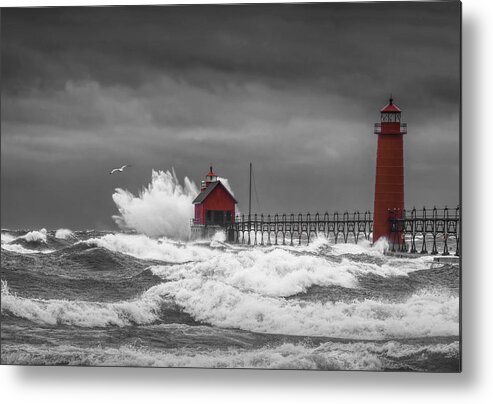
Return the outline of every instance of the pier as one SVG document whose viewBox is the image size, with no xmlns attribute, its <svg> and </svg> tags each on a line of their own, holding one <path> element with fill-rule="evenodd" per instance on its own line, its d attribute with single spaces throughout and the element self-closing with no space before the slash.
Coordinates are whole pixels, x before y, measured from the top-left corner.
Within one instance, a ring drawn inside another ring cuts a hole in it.
<svg viewBox="0 0 493 404">
<path fill-rule="evenodd" d="M 460 237 L 461 233 L 460 224 L 460 206 L 453 209 L 446 208 L 440 209 L 436 208 L 430 209 L 423 208 L 419 210 L 415 208 L 408 210 L 389 210 L 389 221 L 391 226 L 390 243 L 390 250 L 401 252 L 409 251 L 411 253 L 430 254 L 435 255 L 440 254 L 445 256 L 450 255 L 450 251 L 451 247 L 455 249 L 455 255 L 460 256 Z M 404 244 L 399 240 L 405 240 Z"/>
<path fill-rule="evenodd" d="M 307 245 L 319 236 L 325 237 L 335 243 L 357 243 L 363 240 L 371 241 L 373 230 L 373 214 L 369 211 L 363 212 L 354 212 L 314 214 L 257 214 L 236 216 L 234 222 L 229 224 L 227 228 L 228 240 L 235 243 L 251 245 Z M 389 210 L 388 217 L 391 231 L 389 240 L 389 251 L 396 253 L 450 255 L 452 250 L 455 256 L 460 256 L 460 208 L 450 209 L 446 207 L 442 209 L 435 208 L 431 209 Z"/>
<path fill-rule="evenodd" d="M 239 243 L 258 245 L 283 245 L 308 244 L 315 237 L 322 235 L 328 238 L 332 237 L 335 243 L 340 242 L 357 241 L 364 239 L 369 240 L 373 227 L 373 218 L 370 210 L 363 213 L 357 212 L 350 214 L 346 212 L 340 215 L 336 212 L 332 214 L 327 213 L 321 214 L 280 214 L 269 215 L 258 214 L 237 216 L 235 222 L 231 224 L 228 230 L 229 240 Z"/>
</svg>

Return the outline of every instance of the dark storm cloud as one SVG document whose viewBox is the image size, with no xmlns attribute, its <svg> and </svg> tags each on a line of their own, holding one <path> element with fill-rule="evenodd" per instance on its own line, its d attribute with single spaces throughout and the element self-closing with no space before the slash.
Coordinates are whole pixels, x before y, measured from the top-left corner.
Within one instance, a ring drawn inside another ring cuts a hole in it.
<svg viewBox="0 0 493 404">
<path fill-rule="evenodd" d="M 13 9 L 2 10 L 2 226 L 110 226 L 112 210 L 110 195 L 114 186 L 127 186 L 134 191 L 149 181 L 150 169 L 176 167 L 179 176 L 187 175 L 198 181 L 211 161 L 218 166 L 223 176 L 229 177 L 241 202 L 246 199 L 245 168 L 252 159 L 259 173 L 258 185 L 264 211 L 371 208 L 373 187 L 375 139 L 370 130 L 391 90 L 411 128 L 406 138 L 406 196 L 409 203 L 456 203 L 458 199 L 459 33 L 459 3 L 391 3 L 376 3 L 281 5 Z M 109 167 L 131 159 L 135 166 L 123 185 L 99 176 Z M 34 198 L 37 202 L 36 212 L 28 207 Z M 81 161 L 91 167 L 81 172 Z"/>
<path fill-rule="evenodd" d="M 457 7 L 444 7 L 441 3 L 393 4 L 376 4 L 282 5 L 220 6 L 121 7 L 93 9 L 89 8 L 13 10 L 4 11 L 4 33 L 16 36 L 12 42 L 7 39 L 4 45 L 6 89 L 11 81 L 21 88 L 26 79 L 39 79 L 39 72 L 46 80 L 63 81 L 62 73 L 93 79 L 104 85 L 117 83 L 132 87 L 148 80 L 148 74 L 160 74 L 163 70 L 170 70 L 181 78 L 200 79 L 201 73 L 194 74 L 194 69 L 204 68 L 225 74 L 239 75 L 238 81 L 248 77 L 267 80 L 294 80 L 299 83 L 329 86 L 346 85 L 358 78 L 364 68 L 364 79 L 400 74 L 405 80 L 407 71 L 420 66 L 424 69 L 423 74 L 444 73 L 441 64 L 454 61 L 454 54 L 445 50 L 457 49 L 458 34 L 456 30 L 458 19 Z M 405 59 L 407 54 L 412 56 L 400 66 L 399 72 L 390 72 L 387 64 L 394 63 L 393 59 Z M 346 81 L 332 80 L 332 75 L 342 75 Z M 23 63 L 24 50 L 27 60 Z M 436 63 L 438 57 L 443 63 Z"/>
</svg>

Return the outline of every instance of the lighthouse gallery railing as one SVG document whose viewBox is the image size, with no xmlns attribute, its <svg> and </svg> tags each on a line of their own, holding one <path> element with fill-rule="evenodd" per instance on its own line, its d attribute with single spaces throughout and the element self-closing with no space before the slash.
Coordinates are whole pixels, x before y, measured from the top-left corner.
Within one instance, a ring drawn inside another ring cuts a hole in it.
<svg viewBox="0 0 493 404">
<path fill-rule="evenodd" d="M 374 133 L 376 134 L 380 134 L 382 128 L 381 123 L 375 123 L 374 126 Z M 399 128 L 400 133 L 405 134 L 407 134 L 407 123 L 400 123 L 400 130 Z"/>
<path fill-rule="evenodd" d="M 261 245 L 295 245 L 308 244 L 316 237 L 323 236 L 328 238 L 335 243 L 341 242 L 345 243 L 352 242 L 357 243 L 363 239 L 370 240 L 373 229 L 373 214 L 369 211 L 364 212 L 321 214 L 257 214 L 236 216 L 235 221 L 227 227 L 228 234 L 230 241 L 242 244 Z M 428 254 L 426 253 L 448 255 L 453 250 L 458 257 L 460 253 L 460 208 L 451 209 L 446 207 L 442 209 L 434 209 L 389 210 L 390 234 L 389 247 L 391 251 Z"/>
</svg>

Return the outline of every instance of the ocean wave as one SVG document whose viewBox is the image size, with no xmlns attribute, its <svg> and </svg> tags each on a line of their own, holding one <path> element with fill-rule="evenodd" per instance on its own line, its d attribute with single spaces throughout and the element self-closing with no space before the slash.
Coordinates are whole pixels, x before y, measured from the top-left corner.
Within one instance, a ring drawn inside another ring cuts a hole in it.
<svg viewBox="0 0 493 404">
<path fill-rule="evenodd" d="M 169 263 L 179 263 L 200 262 L 196 265 L 190 264 L 183 268 L 173 268 L 173 271 L 179 273 L 183 270 L 200 275 L 225 273 L 230 278 L 234 278 L 234 284 L 245 283 L 244 287 L 264 291 L 266 294 L 287 295 L 303 291 L 312 284 L 321 285 L 335 284 L 346 287 L 355 287 L 357 276 L 371 274 L 382 276 L 405 276 L 410 272 L 429 269 L 430 258 L 400 259 L 385 257 L 379 252 L 372 252 L 372 248 L 364 245 L 346 245 L 339 247 L 327 244 L 327 240 L 321 239 L 312 250 L 306 250 L 306 246 L 298 249 L 294 247 L 273 246 L 266 248 L 241 248 L 223 243 L 220 235 L 208 242 L 179 242 L 164 238 L 154 239 L 143 235 L 110 234 L 78 242 L 85 245 L 101 247 L 141 259 L 163 261 Z M 357 258 L 362 254 L 372 254 L 379 257 L 376 261 Z M 338 252 L 324 254 L 314 253 L 322 248 L 329 248 Z M 275 284 L 280 278 L 284 280 L 279 284 Z M 256 289 L 255 285 L 264 287 L 261 289 Z M 163 275 L 168 270 L 163 269 Z"/>
<path fill-rule="evenodd" d="M 425 292 L 414 295 L 402 303 L 371 300 L 347 303 L 343 302 L 327 303 L 302 302 L 262 296 L 254 293 L 243 292 L 231 286 L 216 281 L 192 279 L 162 283 L 152 287 L 135 300 L 110 303 L 102 303 L 79 301 L 30 299 L 19 297 L 9 291 L 7 283 L 2 281 L 2 312 L 39 323 L 50 324 L 67 324 L 85 327 L 94 327 L 111 325 L 122 326 L 133 324 L 149 324 L 163 320 L 163 307 L 179 306 L 174 310 L 182 310 L 197 321 L 221 327 L 234 328 L 257 332 L 309 336 L 322 336 L 340 338 L 370 339 L 407 338 L 430 336 L 457 336 L 459 331 L 458 298 L 439 293 Z"/>
<path fill-rule="evenodd" d="M 151 266 L 153 273 L 166 279 L 176 280 L 180 279 L 199 278 L 217 279 L 224 283 L 241 289 L 250 290 L 269 296 L 288 296 L 306 291 L 307 288 L 313 285 L 336 285 L 348 288 L 353 288 L 357 286 L 357 279 L 346 267 L 314 256 L 298 256 L 281 249 L 277 249 L 269 251 L 252 250 L 235 253 L 222 252 L 202 261 L 170 266 Z"/>
<path fill-rule="evenodd" d="M 43 228 L 44 229 L 42 229 L 38 231 L 35 230 L 31 231 L 24 235 L 19 237 L 18 239 L 22 239 L 28 242 L 29 243 L 46 243 L 47 241 L 47 230 Z"/>
<path fill-rule="evenodd" d="M 303 344 L 284 343 L 277 346 L 267 346 L 252 350 L 238 349 L 205 349 L 187 348 L 163 350 L 156 350 L 128 345 L 117 347 L 78 347 L 65 345 L 59 346 L 38 346 L 34 348 L 27 344 L 18 345 L 11 351 L 8 346 L 2 346 L 2 362 L 6 364 L 50 365 L 123 366 L 164 367 L 244 368 L 296 369 L 331 370 L 425 370 L 419 365 L 431 357 L 445 360 L 450 358 L 457 359 L 459 355 L 459 342 L 432 345 L 428 344 L 420 345 L 405 344 L 397 342 L 380 343 L 337 343 L 329 342 L 316 347 Z M 411 359 L 408 364 L 396 361 L 404 355 Z"/>
<path fill-rule="evenodd" d="M 65 239 L 70 239 L 75 237 L 73 232 L 69 229 L 61 228 L 57 230 L 56 231 L 54 237 L 58 239 L 67 240 Z"/>
<path fill-rule="evenodd" d="M 6 282 L 2 280 L 1 295 L 1 313 L 27 319 L 36 323 L 53 325 L 62 324 L 84 327 L 102 327 L 112 325 L 123 326 L 135 324 L 149 324 L 158 320 L 163 298 L 152 293 L 146 292 L 138 300 L 109 303 L 104 303 L 81 301 L 49 299 L 31 299 L 20 297 L 10 291 Z"/>
<path fill-rule="evenodd" d="M 17 237 L 7 232 L 2 231 L 1 234 L 1 244 L 7 244 L 11 242 L 17 238 Z"/>
<path fill-rule="evenodd" d="M 440 292 L 425 291 L 415 294 L 403 302 L 397 303 L 370 299 L 352 302 L 303 302 L 263 296 L 256 293 L 245 292 L 220 282 L 204 279 L 184 279 L 154 286 L 160 290 L 159 294 L 171 296 L 177 304 L 198 321 L 222 327 L 232 327 L 256 332 L 281 334 L 363 339 L 407 338 L 423 336 L 457 336 L 459 331 L 459 298 Z"/>
<path fill-rule="evenodd" d="M 34 230 L 26 232 L 20 231 L 16 231 L 17 235 L 15 235 L 8 233 L 2 233 L 2 248 L 6 250 L 22 254 L 45 253 L 50 253 L 62 246 L 62 247 L 66 245 L 66 243 L 53 237 L 45 228 L 38 230 Z"/>
<path fill-rule="evenodd" d="M 200 261 L 171 266 L 155 266 L 151 268 L 155 274 L 169 280 L 200 278 L 206 278 L 219 281 L 232 286 L 270 296 L 290 296 L 305 292 L 312 286 L 324 286 L 335 285 L 347 288 L 358 288 L 358 278 L 371 274 L 383 277 L 400 276 L 405 276 L 414 271 L 429 269 L 429 260 L 424 258 L 403 261 L 389 260 L 381 264 L 364 261 L 356 261 L 346 257 L 340 257 L 336 259 L 326 259 L 328 257 L 305 254 L 294 254 L 293 251 L 279 248 L 269 249 L 251 249 L 236 251 L 218 251 L 212 256 L 203 255 Z"/>
<path fill-rule="evenodd" d="M 118 252 L 142 259 L 153 260 L 157 260 L 176 263 L 183 263 L 189 261 L 195 261 L 214 256 L 217 252 L 205 246 L 189 243 L 183 243 L 174 241 L 167 239 L 153 239 L 144 235 L 109 234 L 99 238 L 91 238 L 82 242 L 88 245 L 102 247 L 114 252 Z"/>
<path fill-rule="evenodd" d="M 374 244 L 364 238 L 359 240 L 357 243 L 352 242 L 336 244 L 332 239 L 323 235 L 319 235 L 316 237 L 312 238 L 309 244 L 305 244 L 292 246 L 289 245 L 277 246 L 281 248 L 291 250 L 317 253 L 323 255 L 327 254 L 328 255 L 337 256 L 347 254 L 358 254 L 382 257 L 384 256 L 384 252 L 388 250 L 389 245 L 386 239 L 380 239 Z"/>
<path fill-rule="evenodd" d="M 368 240 L 364 239 L 358 242 L 357 244 L 349 243 L 331 244 L 331 254 L 335 255 L 352 254 L 361 254 L 377 256 L 383 256 L 384 252 L 388 251 L 389 246 L 388 242 L 384 237 L 373 244 Z"/>
<path fill-rule="evenodd" d="M 112 271 L 117 278 L 138 272 L 150 265 L 143 260 L 139 260 L 134 257 L 106 249 L 106 248 L 91 246 L 83 243 L 73 245 L 58 251 L 53 255 L 62 258 L 62 265 L 58 265 L 63 269 L 68 265 L 75 265 L 79 271 L 87 276 L 88 274 L 85 270 L 99 273 L 99 276 L 108 275 Z M 72 270 L 71 272 L 73 276 L 77 274 Z M 61 263 L 58 260 L 57 264 Z"/>
<path fill-rule="evenodd" d="M 36 250 L 26 248 L 19 244 L 3 244 L 2 243 L 1 248 L 8 251 L 20 254 L 49 254 L 55 251 L 50 249 Z"/>
<path fill-rule="evenodd" d="M 388 249 L 388 243 L 386 239 L 380 239 L 374 244 L 365 239 L 361 240 L 357 243 L 345 243 L 335 244 L 329 239 L 323 236 L 319 236 L 313 240 L 313 242 L 306 246 L 287 247 L 293 250 L 315 254 L 318 256 L 329 258 L 338 258 L 349 261 L 353 267 L 358 267 L 364 272 L 370 272 L 382 276 L 404 276 L 411 272 L 428 269 L 433 261 L 433 257 L 424 255 L 423 256 L 408 258 L 400 258 L 389 256 L 384 254 Z"/>
</svg>

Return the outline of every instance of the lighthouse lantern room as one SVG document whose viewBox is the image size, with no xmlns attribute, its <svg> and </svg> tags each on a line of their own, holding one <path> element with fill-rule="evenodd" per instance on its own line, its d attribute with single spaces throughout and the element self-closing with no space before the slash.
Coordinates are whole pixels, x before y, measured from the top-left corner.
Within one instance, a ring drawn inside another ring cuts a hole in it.
<svg viewBox="0 0 493 404">
<path fill-rule="evenodd" d="M 195 214 L 192 225 L 192 237 L 196 238 L 205 237 L 212 235 L 219 229 L 223 229 L 234 222 L 236 200 L 232 194 L 218 178 L 212 167 L 210 169 L 201 185 L 200 192 L 193 202 Z"/>
</svg>

